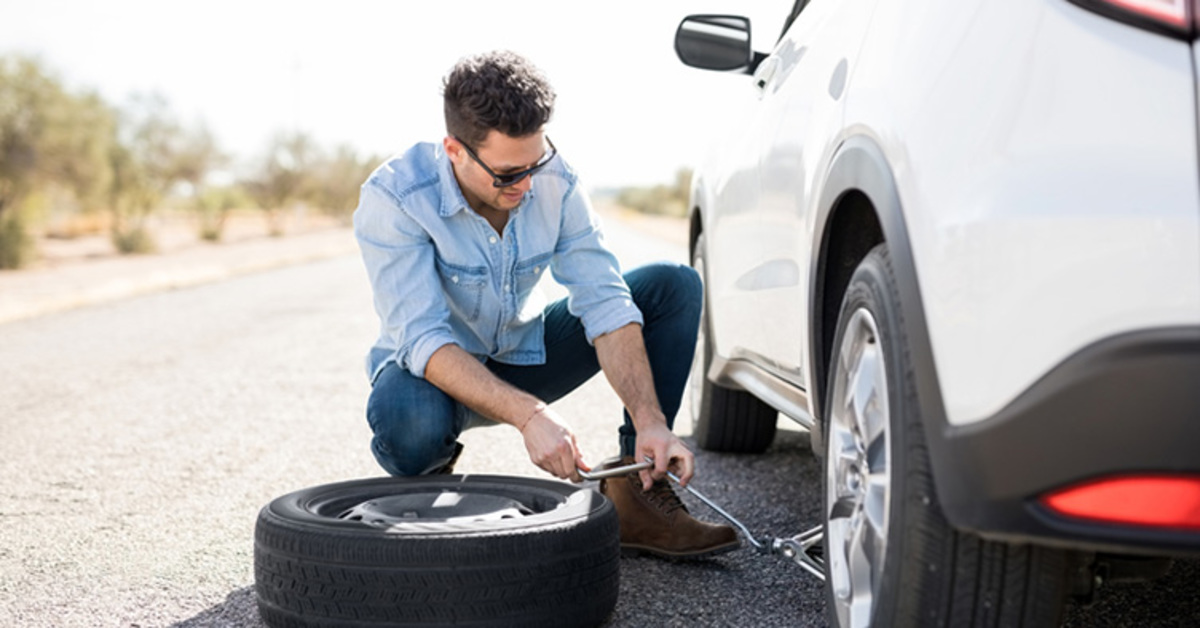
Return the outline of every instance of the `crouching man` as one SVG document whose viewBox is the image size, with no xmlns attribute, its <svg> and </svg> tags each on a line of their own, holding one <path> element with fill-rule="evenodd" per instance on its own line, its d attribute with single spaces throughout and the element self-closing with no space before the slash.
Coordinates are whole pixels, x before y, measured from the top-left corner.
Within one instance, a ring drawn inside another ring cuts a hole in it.
<svg viewBox="0 0 1200 628">
<path fill-rule="evenodd" d="M 602 370 L 626 408 L 619 432 L 621 459 L 606 462 L 608 466 L 653 458 L 654 468 L 604 481 L 601 488 L 618 509 L 623 549 L 670 557 L 706 556 L 739 546 L 733 528 L 697 521 L 687 512 L 664 476 L 672 468 L 686 484 L 694 474 L 694 456 L 671 431 L 693 357 L 702 300 L 702 283 L 690 267 L 665 263 L 643 266 L 622 275 L 614 255 L 604 245 L 598 221 L 576 176 L 544 133 L 556 96 L 542 74 L 523 57 L 500 51 L 461 60 L 443 82 L 446 135 L 440 144 L 420 143 L 379 167 L 364 184 L 353 221 L 381 323 L 380 335 L 367 357 L 372 388 L 367 409 L 374 457 L 389 474 L 404 476 L 450 472 L 462 448 L 456 439 L 465 430 L 488 421 L 509 424 L 520 432 L 531 461 L 554 477 L 578 481 L 577 469 L 590 470 L 566 421 L 550 405 Z M 544 308 L 535 284 L 548 269 L 570 295 Z"/>
</svg>

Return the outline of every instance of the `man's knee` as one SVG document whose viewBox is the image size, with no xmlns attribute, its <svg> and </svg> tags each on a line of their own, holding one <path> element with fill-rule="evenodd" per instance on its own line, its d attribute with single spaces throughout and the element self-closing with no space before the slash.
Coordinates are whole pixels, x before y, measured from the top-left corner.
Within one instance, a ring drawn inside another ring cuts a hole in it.
<svg viewBox="0 0 1200 628">
<path fill-rule="evenodd" d="M 667 262 L 661 262 L 644 266 L 631 271 L 627 276 L 627 282 L 639 307 L 644 310 L 665 307 L 672 310 L 700 310 L 703 296 L 703 286 L 699 274 L 690 266 Z"/>
<path fill-rule="evenodd" d="M 456 406 L 450 398 L 426 382 L 412 376 L 393 365 L 389 365 L 375 383 L 367 408 L 368 423 L 374 434 L 371 443 L 371 449 L 380 465 L 390 474 L 403 476 L 420 475 L 443 464 L 454 453 L 456 438 Z"/>
<path fill-rule="evenodd" d="M 378 463 L 390 474 L 396 476 L 409 476 L 422 475 L 439 467 L 447 462 L 454 452 L 456 439 L 452 431 L 427 429 L 431 426 L 404 425 L 398 422 L 385 427 L 376 428 L 371 444 L 372 451 Z"/>
</svg>

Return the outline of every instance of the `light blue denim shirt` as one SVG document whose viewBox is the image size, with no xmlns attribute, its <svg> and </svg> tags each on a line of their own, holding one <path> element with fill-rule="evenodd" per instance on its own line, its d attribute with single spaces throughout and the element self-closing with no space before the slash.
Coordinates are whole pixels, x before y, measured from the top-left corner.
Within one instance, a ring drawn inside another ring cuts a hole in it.
<svg viewBox="0 0 1200 628">
<path fill-rule="evenodd" d="M 581 319 L 588 341 L 633 322 L 642 323 L 642 315 L 633 302 L 614 255 L 604 245 L 599 222 L 573 170 L 559 157 L 533 175 L 532 188 L 511 215 L 501 236 L 466 203 L 441 144 L 421 143 L 377 168 L 364 184 L 354 218 L 355 232 L 374 293 L 374 304 L 381 323 L 379 337 L 367 355 L 367 369 L 372 382 L 386 364 L 393 361 L 422 378 L 429 359 L 438 348 L 453 343 L 479 358 L 521 365 L 543 364 L 545 360 L 543 312 L 546 298 L 534 287 L 547 269 L 568 291 L 568 311 Z"/>
</svg>

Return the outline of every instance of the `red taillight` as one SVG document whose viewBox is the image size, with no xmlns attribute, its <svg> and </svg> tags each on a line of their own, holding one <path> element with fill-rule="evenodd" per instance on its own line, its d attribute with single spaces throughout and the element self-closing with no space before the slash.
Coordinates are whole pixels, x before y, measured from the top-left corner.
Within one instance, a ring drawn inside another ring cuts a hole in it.
<svg viewBox="0 0 1200 628">
<path fill-rule="evenodd" d="M 1200 531 L 1200 477 L 1190 476 L 1146 475 L 1106 478 L 1067 487 L 1042 497 L 1039 501 L 1056 513 L 1064 516 L 1109 523 Z"/>
<path fill-rule="evenodd" d="M 1111 5 L 1134 14 L 1162 22 L 1173 27 L 1183 29 L 1189 28 L 1191 24 L 1189 7 L 1191 0 L 1105 0 Z"/>
<path fill-rule="evenodd" d="M 1200 32 L 1200 0 L 1071 0 L 1075 3 L 1095 11 L 1150 30 L 1186 39 L 1195 39 Z"/>
</svg>

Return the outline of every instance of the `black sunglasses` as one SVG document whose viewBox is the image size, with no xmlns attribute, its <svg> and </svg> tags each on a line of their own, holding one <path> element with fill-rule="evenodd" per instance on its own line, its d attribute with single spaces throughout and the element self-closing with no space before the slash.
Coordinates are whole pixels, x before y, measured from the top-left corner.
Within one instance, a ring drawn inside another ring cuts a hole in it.
<svg viewBox="0 0 1200 628">
<path fill-rule="evenodd" d="M 535 165 L 527 169 L 512 173 L 498 174 L 482 161 L 467 143 L 456 137 L 451 136 L 465 148 L 469 156 L 493 178 L 493 186 L 499 188 L 512 186 L 534 173 L 549 163 L 556 155 L 556 149 L 548 136 L 544 138 L 551 149 Z"/>
</svg>

